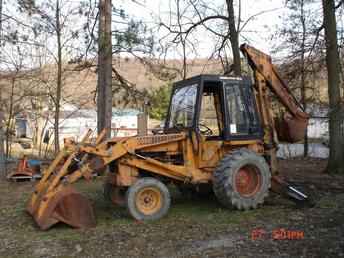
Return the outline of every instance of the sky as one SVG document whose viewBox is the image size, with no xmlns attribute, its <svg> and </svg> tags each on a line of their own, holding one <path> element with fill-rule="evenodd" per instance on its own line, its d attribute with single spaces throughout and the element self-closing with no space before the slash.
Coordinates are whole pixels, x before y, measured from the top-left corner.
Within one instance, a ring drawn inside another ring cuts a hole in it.
<svg viewBox="0 0 344 258">
<path fill-rule="evenodd" d="M 271 38 L 275 33 L 277 25 L 281 23 L 281 17 L 286 13 L 286 9 L 284 5 L 285 0 L 242 0 L 241 16 L 243 23 L 251 16 L 262 12 L 266 12 L 259 15 L 247 23 L 241 34 L 240 43 L 248 43 L 265 52 L 270 54 L 272 48 L 277 39 L 271 40 Z M 169 19 L 169 5 L 172 0 L 155 0 L 135 1 L 128 1 L 122 0 L 121 5 L 126 11 L 130 15 L 139 19 L 144 19 L 147 24 L 150 24 L 154 27 L 157 17 L 161 17 L 163 21 Z M 214 43 L 214 39 L 202 31 L 199 36 L 200 40 L 199 53 L 202 57 L 208 57 L 212 52 L 212 47 Z M 225 1 L 216 0 L 211 1 L 212 4 L 220 5 Z M 178 58 L 178 54 L 170 52 L 169 57 L 174 58 Z M 160 36 L 164 34 L 164 31 L 159 31 Z M 236 7 L 236 13 L 238 10 L 237 5 Z"/>
<path fill-rule="evenodd" d="M 274 60 L 282 60 L 287 54 L 280 51 L 276 54 L 277 45 L 282 42 L 280 37 L 276 36 L 277 32 L 283 21 L 283 17 L 288 14 L 288 10 L 285 6 L 285 0 L 241 0 L 241 24 L 243 24 L 251 17 L 256 15 L 256 18 L 250 20 L 240 34 L 239 43 L 247 43 L 272 56 Z M 113 7 L 122 8 L 128 16 L 137 20 L 143 20 L 146 25 L 154 31 L 156 41 L 168 34 L 167 30 L 158 26 L 159 22 L 169 23 L 170 14 L 170 10 L 176 0 L 112 0 Z M 214 51 L 215 42 L 218 38 L 204 29 L 199 29 L 197 33 L 193 33 L 190 38 L 190 42 L 197 43 L 196 52 L 189 47 L 187 50 L 187 58 L 191 59 L 196 57 L 209 58 Z M 180 59 L 183 57 L 181 49 L 171 46 L 167 52 L 166 58 L 173 59 Z M 209 11 L 212 6 L 220 11 L 223 7 L 225 0 L 203 0 L 206 4 Z M 43 38 L 40 42 L 48 47 L 50 52 L 56 52 L 55 38 Z M 73 21 L 73 30 L 81 30 L 84 20 L 77 18 L 79 21 Z M 15 8 L 11 4 L 11 0 L 4 0 L 8 9 L 13 12 Z M 76 5 L 85 0 L 60 0 Z M 238 16 L 238 0 L 234 0 L 236 16 Z M 207 25 L 212 28 L 217 28 L 219 24 L 215 22 Z M 164 40 L 164 46 L 171 41 L 171 35 Z M 84 44 L 80 38 L 77 38 L 73 44 Z M 36 1 L 44 3 L 47 0 L 38 0 Z M 341 23 L 343 28 L 344 21 L 342 17 Z M 20 15 L 21 20 L 25 21 L 25 18 Z M 74 52 L 65 56 L 69 58 Z M 318 5 L 315 9 L 319 9 Z"/>
</svg>

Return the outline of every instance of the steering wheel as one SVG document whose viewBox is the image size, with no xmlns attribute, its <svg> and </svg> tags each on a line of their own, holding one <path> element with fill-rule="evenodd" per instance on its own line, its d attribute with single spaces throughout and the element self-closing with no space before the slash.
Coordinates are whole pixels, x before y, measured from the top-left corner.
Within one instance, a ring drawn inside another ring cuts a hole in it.
<svg viewBox="0 0 344 258">
<path fill-rule="evenodd" d="M 207 126 L 203 124 L 199 123 L 198 125 L 200 126 L 198 127 L 202 127 L 206 129 L 202 130 L 201 129 L 202 128 L 199 128 L 200 130 L 200 133 L 204 135 L 209 136 L 213 135 L 213 131 Z"/>
</svg>

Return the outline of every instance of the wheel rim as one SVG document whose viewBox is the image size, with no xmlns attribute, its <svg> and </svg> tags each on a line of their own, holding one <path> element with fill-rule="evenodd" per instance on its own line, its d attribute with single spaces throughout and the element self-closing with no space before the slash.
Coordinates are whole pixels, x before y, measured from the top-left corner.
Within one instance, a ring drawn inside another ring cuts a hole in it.
<svg viewBox="0 0 344 258">
<path fill-rule="evenodd" d="M 139 191 L 136 196 L 136 206 L 140 212 L 141 212 L 146 215 L 151 215 L 155 213 L 161 209 L 162 205 L 162 198 L 161 193 L 158 189 L 151 187 L 147 188 L 145 188 Z"/>
<path fill-rule="evenodd" d="M 250 165 L 245 165 L 238 170 L 235 177 L 235 184 L 237 192 L 241 195 L 245 197 L 250 197 L 256 194 L 259 190 L 261 186 L 261 179 L 262 181 L 261 175 L 258 168 L 256 166 Z"/>
</svg>

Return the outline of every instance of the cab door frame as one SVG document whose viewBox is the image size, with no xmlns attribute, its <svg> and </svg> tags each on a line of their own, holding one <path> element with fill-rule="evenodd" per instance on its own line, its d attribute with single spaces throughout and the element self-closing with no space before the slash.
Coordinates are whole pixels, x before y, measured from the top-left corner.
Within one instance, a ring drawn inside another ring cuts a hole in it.
<svg viewBox="0 0 344 258">
<path fill-rule="evenodd" d="M 225 115 L 225 135 L 224 140 L 228 141 L 239 140 L 259 140 L 263 139 L 263 130 L 258 112 L 257 106 L 255 98 L 253 86 L 249 78 L 245 77 L 240 78 L 229 79 L 223 79 L 223 88 Z M 232 119 L 232 115 L 230 113 L 227 101 L 226 88 L 228 84 L 233 85 L 240 85 L 240 93 L 243 98 L 243 103 L 245 111 L 248 116 L 249 120 L 248 131 L 246 134 L 242 133 L 238 134 L 231 133 L 230 127 Z"/>
</svg>

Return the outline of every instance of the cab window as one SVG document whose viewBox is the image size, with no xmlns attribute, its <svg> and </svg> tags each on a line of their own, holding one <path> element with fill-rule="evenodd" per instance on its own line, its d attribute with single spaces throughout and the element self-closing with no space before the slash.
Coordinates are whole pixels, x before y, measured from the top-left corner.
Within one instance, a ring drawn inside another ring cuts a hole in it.
<svg viewBox="0 0 344 258">
<path fill-rule="evenodd" d="M 245 104 L 245 100 L 242 89 L 241 85 L 237 84 L 229 83 L 225 83 L 225 91 L 226 99 L 230 121 L 229 128 L 231 134 L 248 134 L 249 130 L 249 115 L 246 108 Z"/>
<path fill-rule="evenodd" d="M 200 133 L 206 136 L 212 136 L 217 137 L 223 135 L 223 115 L 221 104 L 221 83 L 217 82 L 205 82 L 202 96 L 200 113 L 198 126 Z"/>
</svg>

